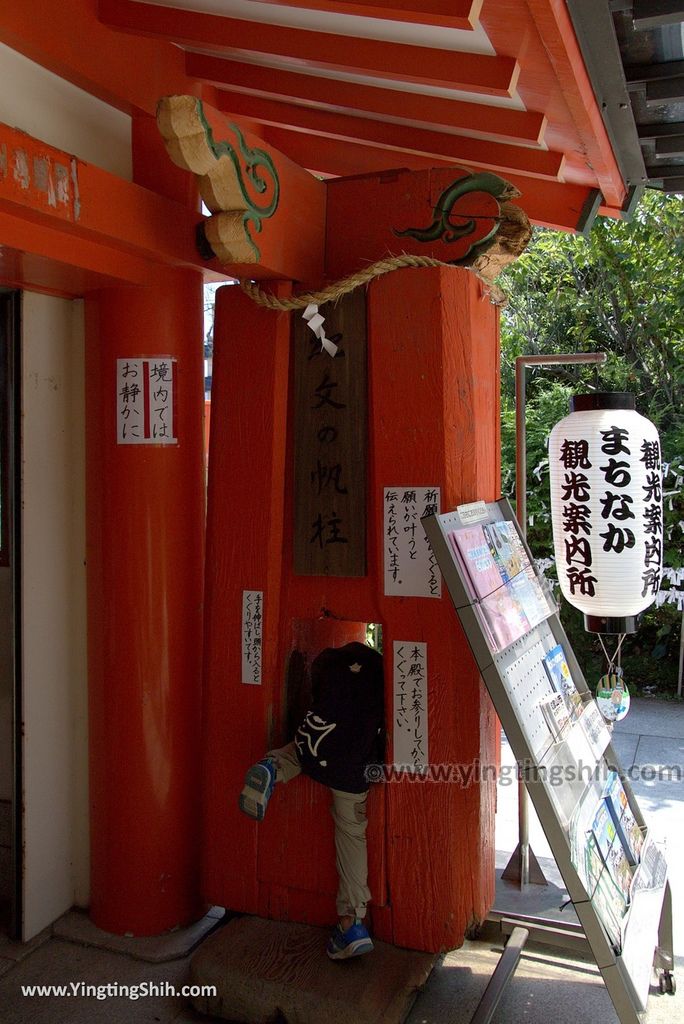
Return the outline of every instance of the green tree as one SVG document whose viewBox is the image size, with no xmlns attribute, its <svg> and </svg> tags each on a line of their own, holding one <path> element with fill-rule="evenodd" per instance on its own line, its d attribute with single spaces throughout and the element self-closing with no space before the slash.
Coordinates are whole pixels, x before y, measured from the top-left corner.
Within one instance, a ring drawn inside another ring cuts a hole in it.
<svg viewBox="0 0 684 1024">
<path fill-rule="evenodd" d="M 499 279 L 510 298 L 502 318 L 502 457 L 505 493 L 514 494 L 515 439 L 514 366 L 517 355 L 601 351 L 609 357 L 600 370 L 568 366 L 546 367 L 527 371 L 528 537 L 537 557 L 547 559 L 553 555 L 548 487 L 547 437 L 554 423 L 567 414 L 570 395 L 592 389 L 634 392 L 638 410 L 659 427 L 665 467 L 666 568 L 676 569 L 684 565 L 684 503 L 681 487 L 684 465 L 684 198 L 650 191 L 645 194 L 631 222 L 598 219 L 588 238 L 538 228 L 527 252 Z M 639 632 L 625 642 L 623 663 L 627 680 L 638 686 L 672 691 L 676 685 L 681 616 L 675 604 L 668 602 L 646 614 Z M 602 672 L 599 644 L 581 629 L 581 616 L 563 602 L 562 617 L 589 680 Z"/>
</svg>

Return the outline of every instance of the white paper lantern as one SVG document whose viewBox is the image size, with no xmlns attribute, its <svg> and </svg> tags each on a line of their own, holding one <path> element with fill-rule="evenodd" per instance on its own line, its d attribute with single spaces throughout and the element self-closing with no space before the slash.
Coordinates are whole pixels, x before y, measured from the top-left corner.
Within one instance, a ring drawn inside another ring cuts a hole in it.
<svg viewBox="0 0 684 1024">
<path fill-rule="evenodd" d="M 662 472 L 659 437 L 655 425 L 635 411 L 634 396 L 621 393 L 596 393 L 571 398 L 571 414 L 554 426 L 549 439 L 550 482 L 554 545 L 560 586 L 567 600 L 584 613 L 586 630 L 599 633 L 629 633 L 637 631 L 636 616 L 653 602 L 660 587 L 663 548 Z"/>
</svg>

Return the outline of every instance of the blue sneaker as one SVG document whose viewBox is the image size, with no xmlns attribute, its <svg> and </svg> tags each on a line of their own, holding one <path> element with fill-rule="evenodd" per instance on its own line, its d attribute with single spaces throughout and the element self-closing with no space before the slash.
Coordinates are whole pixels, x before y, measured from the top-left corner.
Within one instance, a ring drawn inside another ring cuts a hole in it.
<svg viewBox="0 0 684 1024">
<path fill-rule="evenodd" d="M 244 786 L 239 798 L 239 807 L 241 811 L 251 818 L 257 821 L 262 821 L 275 784 L 276 776 L 276 767 L 273 758 L 265 758 L 250 767 L 246 773 Z"/>
<path fill-rule="evenodd" d="M 357 921 L 344 932 L 338 923 L 330 938 L 326 950 L 329 959 L 340 960 L 360 956 L 373 950 L 373 943 L 363 923 Z"/>
</svg>

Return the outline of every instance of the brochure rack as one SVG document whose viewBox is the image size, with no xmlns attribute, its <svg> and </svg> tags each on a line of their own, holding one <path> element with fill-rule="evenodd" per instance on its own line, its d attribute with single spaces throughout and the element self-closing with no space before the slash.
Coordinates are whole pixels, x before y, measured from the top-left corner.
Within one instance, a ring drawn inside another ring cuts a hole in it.
<svg viewBox="0 0 684 1024">
<path fill-rule="evenodd" d="M 539 585 L 548 590 L 545 582 L 532 568 L 535 564 L 506 498 L 496 502 L 462 506 L 455 511 L 423 518 L 422 522 L 470 646 L 507 737 L 585 935 L 622 1024 L 638 1024 L 645 1009 L 654 966 L 659 973 L 661 992 L 674 992 L 671 894 L 663 852 L 652 840 L 599 713 L 551 600 L 546 617 L 506 646 L 495 638 L 483 612 L 483 603 L 451 534 L 468 527 L 508 521 L 514 526 Z M 626 912 L 615 922 L 604 897 L 610 881 L 606 864 L 598 874 L 587 869 L 586 844 L 610 771 L 619 774 L 631 814 L 644 836 L 639 862 L 634 868 Z M 579 694 L 577 717 L 561 734 L 554 734 L 539 705 L 554 693 L 543 658 L 559 644 L 563 647 L 571 677 Z"/>
</svg>

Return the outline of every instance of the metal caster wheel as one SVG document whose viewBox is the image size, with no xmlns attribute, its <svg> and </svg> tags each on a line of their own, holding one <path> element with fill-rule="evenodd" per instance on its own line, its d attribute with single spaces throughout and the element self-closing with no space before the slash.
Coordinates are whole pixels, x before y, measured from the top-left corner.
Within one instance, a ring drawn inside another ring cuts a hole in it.
<svg viewBox="0 0 684 1024">
<path fill-rule="evenodd" d="M 676 981 L 674 976 L 670 971 L 666 970 L 659 976 L 659 986 L 661 994 L 667 994 L 674 995 L 676 992 Z"/>
</svg>

